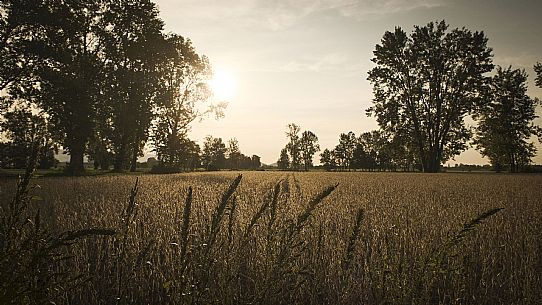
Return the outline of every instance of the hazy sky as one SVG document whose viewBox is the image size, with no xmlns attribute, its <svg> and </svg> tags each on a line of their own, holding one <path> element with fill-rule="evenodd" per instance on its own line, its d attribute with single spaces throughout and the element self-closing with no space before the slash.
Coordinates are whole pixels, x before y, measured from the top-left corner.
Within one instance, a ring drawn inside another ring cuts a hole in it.
<svg viewBox="0 0 542 305">
<path fill-rule="evenodd" d="M 471 30 L 483 30 L 489 38 L 488 45 L 494 49 L 494 64 L 524 68 L 529 75 L 529 93 L 542 99 L 542 90 L 534 87 L 533 64 L 542 60 L 542 0 L 495 1 L 473 0 L 313 0 L 155 0 L 160 9 L 166 30 L 180 34 L 191 39 L 197 51 L 208 56 L 214 68 L 235 79 L 235 91 L 222 120 L 215 121 L 211 118 L 192 126 L 191 138 L 201 143 L 207 134 L 226 139 L 236 137 L 244 154 L 258 154 L 266 164 L 275 163 L 282 147 L 286 144 L 285 132 L 287 123 L 295 122 L 305 130 L 311 130 L 318 136 L 321 148 L 334 148 L 341 132 L 353 131 L 357 134 L 377 128 L 376 119 L 366 117 L 365 110 L 371 105 L 372 93 L 370 84 L 366 79 L 375 45 L 379 43 L 385 31 L 401 26 L 406 32 L 411 32 L 414 25 L 424 25 L 431 21 L 445 19 L 451 28 L 465 27 Z M 486 163 L 475 150 L 471 150 L 455 158 L 458 163 Z M 542 151 L 533 161 L 542 164 Z"/>
</svg>

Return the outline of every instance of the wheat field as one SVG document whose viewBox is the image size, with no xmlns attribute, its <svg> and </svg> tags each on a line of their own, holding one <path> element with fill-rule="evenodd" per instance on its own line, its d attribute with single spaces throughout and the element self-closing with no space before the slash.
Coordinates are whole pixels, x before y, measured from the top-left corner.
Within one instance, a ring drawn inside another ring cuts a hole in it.
<svg viewBox="0 0 542 305">
<path fill-rule="evenodd" d="M 4 253 L 0 300 L 6 303 L 38 304 L 43 301 L 58 304 L 542 304 L 542 175 L 467 174 L 276 172 L 218 172 L 165 175 L 143 175 L 136 180 L 135 175 L 33 179 L 24 216 L 28 223 L 27 243 L 34 245 L 24 251 Z M 15 192 L 15 181 L 0 181 L 0 197 L 4 213 Z M 113 229 L 114 233 L 92 235 L 83 228 Z"/>
</svg>

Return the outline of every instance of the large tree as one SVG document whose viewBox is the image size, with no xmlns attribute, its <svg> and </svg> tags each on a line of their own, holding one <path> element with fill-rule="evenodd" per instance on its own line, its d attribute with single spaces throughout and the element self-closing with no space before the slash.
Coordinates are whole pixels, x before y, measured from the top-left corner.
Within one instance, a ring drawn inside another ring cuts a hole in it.
<svg viewBox="0 0 542 305">
<path fill-rule="evenodd" d="M 159 91 L 158 82 L 160 74 L 159 67 L 165 59 L 165 39 L 162 33 L 163 22 L 159 17 L 159 12 L 155 4 L 149 0 L 122 0 L 111 2 L 103 18 L 106 76 L 107 85 L 105 90 L 108 98 L 108 106 L 111 110 L 112 145 L 115 155 L 114 167 L 116 171 L 123 171 L 130 162 L 130 171 L 135 171 L 137 159 L 141 154 L 148 137 L 148 133 L 152 119 L 152 110 Z"/>
<path fill-rule="evenodd" d="M 83 159 L 88 141 L 92 134 L 94 127 L 96 110 L 103 91 L 102 74 L 103 63 L 101 57 L 103 46 L 101 35 L 101 22 L 104 12 L 107 8 L 104 1 L 88 1 L 84 2 L 72 0 L 51 4 L 50 16 L 57 22 L 47 27 L 47 36 L 48 46 L 54 50 L 54 55 L 50 59 L 50 63 L 41 70 L 40 77 L 40 89 L 41 95 L 39 106 L 47 112 L 49 119 L 55 130 L 60 136 L 63 148 L 70 154 L 68 171 L 73 174 L 79 174 L 84 171 Z"/>
<path fill-rule="evenodd" d="M 535 113 L 539 100 L 530 98 L 527 94 L 527 75 L 525 71 L 511 68 L 503 69 L 498 66 L 496 75 L 491 80 L 488 97 L 488 103 L 483 106 L 478 116 L 479 122 L 477 129 L 477 134 L 475 142 L 479 151 L 485 156 L 489 158 L 493 166 L 498 170 L 506 168 L 511 172 L 517 172 L 524 166 L 529 164 L 536 151 L 535 145 L 527 140 L 533 135 L 542 135 L 540 128 L 533 124 L 533 120 L 538 117 Z"/>
<path fill-rule="evenodd" d="M 173 162 L 176 151 L 189 130 L 191 123 L 209 114 L 215 114 L 216 118 L 222 117 L 225 104 L 213 105 L 210 100 L 211 92 L 207 83 L 213 74 L 207 56 L 197 54 L 190 40 L 178 35 L 170 35 L 167 39 L 167 59 L 160 69 L 162 74 L 160 79 L 161 93 L 157 98 L 156 119 L 153 128 L 153 144 L 160 160 L 166 163 Z"/>
<path fill-rule="evenodd" d="M 394 135 L 406 136 L 416 148 L 418 157 L 424 172 L 437 172 L 442 163 L 465 149 L 470 133 L 465 124 L 464 119 L 475 107 L 480 102 L 486 78 L 483 74 L 493 69 L 491 49 L 487 47 L 487 39 L 483 32 L 473 32 L 464 28 L 448 31 L 448 25 L 443 21 L 435 23 L 431 22 L 425 26 L 416 26 L 410 36 L 398 26 L 394 32 L 385 32 L 380 45 L 376 45 L 373 61 L 377 66 L 369 71 L 368 79 L 373 85 L 374 105 L 367 110 L 367 114 L 375 116 L 381 129 Z"/>
</svg>

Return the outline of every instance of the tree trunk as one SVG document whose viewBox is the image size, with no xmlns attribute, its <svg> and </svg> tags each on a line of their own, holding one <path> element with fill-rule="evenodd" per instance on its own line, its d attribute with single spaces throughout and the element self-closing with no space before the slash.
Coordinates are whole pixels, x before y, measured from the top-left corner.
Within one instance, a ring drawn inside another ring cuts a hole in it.
<svg viewBox="0 0 542 305">
<path fill-rule="evenodd" d="M 139 151 L 139 144 L 138 137 L 136 136 L 133 142 L 132 150 L 131 163 L 130 168 L 130 172 L 135 172 L 137 168 L 137 162 Z"/>
<path fill-rule="evenodd" d="M 440 155 L 438 151 L 438 150 L 433 149 L 428 152 L 427 157 L 423 162 L 422 164 L 423 168 L 423 172 L 428 173 L 435 173 L 439 172 L 440 166 Z"/>
<path fill-rule="evenodd" d="M 84 174 L 85 171 L 83 162 L 84 156 L 84 144 L 80 145 L 74 145 L 71 147 L 69 147 L 70 154 L 70 158 L 69 165 L 67 169 L 68 174 L 76 176 L 76 175 L 80 175 Z"/>
<path fill-rule="evenodd" d="M 115 156 L 114 171 L 116 172 L 120 172 L 124 171 L 125 167 L 125 163 L 127 146 L 128 146 L 126 142 L 125 137 L 123 136 L 121 145 Z"/>
</svg>

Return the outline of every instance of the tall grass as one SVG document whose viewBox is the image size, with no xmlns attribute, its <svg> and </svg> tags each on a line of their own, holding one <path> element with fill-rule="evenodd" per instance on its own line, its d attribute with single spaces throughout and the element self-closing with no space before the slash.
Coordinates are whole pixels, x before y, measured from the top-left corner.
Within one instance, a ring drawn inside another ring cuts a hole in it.
<svg viewBox="0 0 542 305">
<path fill-rule="evenodd" d="M 110 237 L 91 237 L 63 247 L 60 254 L 71 256 L 70 260 L 44 264 L 66 272 L 68 276 L 85 275 L 75 287 L 48 294 L 48 299 L 58 304 L 489 304 L 539 304 L 542 267 L 541 250 L 542 178 L 537 176 L 463 175 L 430 175 L 375 173 L 262 173 L 246 172 L 242 176 L 231 173 L 143 176 L 137 182 L 130 176 L 45 179 L 36 181 L 42 187 L 31 191 L 44 200 L 28 203 L 28 211 L 34 213 L 39 206 L 39 224 L 58 240 L 66 237 L 84 227 L 110 227 L 119 233 Z M 39 298 L 29 295 L 18 303 L 36 302 Z M 12 191 L 0 192 L 0 199 L 8 196 Z M 10 185 L 3 181 L 0 189 L 8 190 Z M 70 278 L 59 278 L 59 282 L 68 283 Z"/>
</svg>

